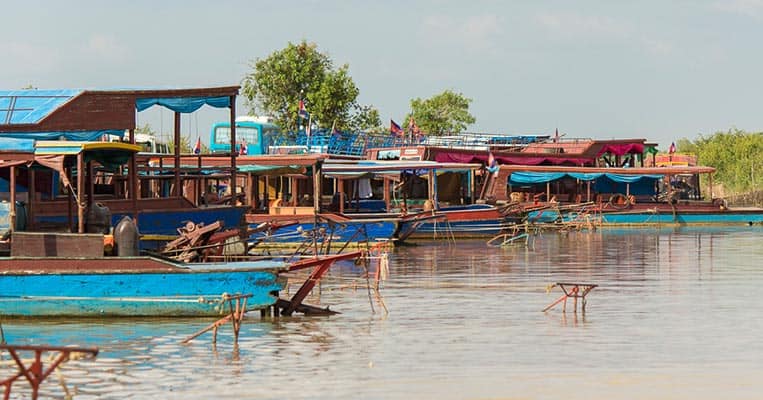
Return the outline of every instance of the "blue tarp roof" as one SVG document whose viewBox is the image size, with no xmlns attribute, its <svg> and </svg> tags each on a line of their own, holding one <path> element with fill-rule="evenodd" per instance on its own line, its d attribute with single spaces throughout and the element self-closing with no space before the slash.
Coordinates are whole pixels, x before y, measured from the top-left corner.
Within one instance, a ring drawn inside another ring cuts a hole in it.
<svg viewBox="0 0 763 400">
<path fill-rule="evenodd" d="M 104 135 L 112 135 L 120 137 L 124 136 L 124 130 L 100 130 L 96 131 L 57 131 L 35 132 L 4 132 L 0 133 L 0 139 L 5 138 L 29 139 L 42 140 L 60 140 L 62 139 L 72 141 L 97 141 Z"/>
<path fill-rule="evenodd" d="M 45 117 L 70 100 L 84 91 L 77 89 L 62 89 L 60 90 L 28 90 L 0 91 L 0 124 L 32 124 L 40 122 Z"/>
<path fill-rule="evenodd" d="M 35 139 L 4 138 L 0 137 L 0 152 L 13 152 L 34 153 L 35 149 Z"/>
<path fill-rule="evenodd" d="M 578 180 L 589 181 L 604 177 L 616 182 L 623 183 L 631 183 L 639 181 L 642 179 L 661 179 L 663 175 L 642 174 L 638 175 L 630 174 L 604 173 L 594 173 L 538 172 L 512 172 L 509 181 L 512 184 L 533 184 L 544 183 L 560 179 L 568 176 Z"/>
</svg>

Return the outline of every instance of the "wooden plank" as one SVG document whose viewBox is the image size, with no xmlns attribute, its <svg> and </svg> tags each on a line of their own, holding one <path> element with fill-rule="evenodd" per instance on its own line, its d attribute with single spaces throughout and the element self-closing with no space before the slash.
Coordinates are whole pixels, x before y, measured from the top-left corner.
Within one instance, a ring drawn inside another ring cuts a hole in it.
<svg viewBox="0 0 763 400">
<path fill-rule="evenodd" d="M 11 257 L 103 257 L 104 241 L 103 234 L 82 234 L 60 233 L 20 232 L 13 232 L 11 242 Z"/>
</svg>

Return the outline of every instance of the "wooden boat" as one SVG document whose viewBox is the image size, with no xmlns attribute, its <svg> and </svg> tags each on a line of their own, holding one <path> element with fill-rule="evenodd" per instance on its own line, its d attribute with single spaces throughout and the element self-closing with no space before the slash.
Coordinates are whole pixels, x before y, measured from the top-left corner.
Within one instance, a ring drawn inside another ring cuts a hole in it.
<svg viewBox="0 0 763 400">
<path fill-rule="evenodd" d="M 252 294 L 247 303 L 247 310 L 258 310 L 275 304 L 278 293 L 285 284 L 278 274 L 287 268 L 282 263 L 231 263 L 182 265 L 150 257 L 90 258 L 11 257 L 0 259 L 0 312 L 5 317 L 144 317 L 148 316 L 179 317 L 220 316 L 225 294 Z"/>
<path fill-rule="evenodd" d="M 0 91 L 0 104 L 8 105 L 0 111 L 0 138 L 1 168 L 16 166 L 12 173 L 0 177 L 8 181 L 15 179 L 9 191 L 14 192 L 18 183 L 20 196 L 24 191 L 29 227 L 38 229 L 84 231 L 93 203 L 109 210 L 113 224 L 127 214 L 137 221 L 142 234 L 176 235 L 176 226 L 187 220 L 199 223 L 222 221 L 231 228 L 240 225 L 247 207 L 231 205 L 204 205 L 200 199 L 207 179 L 238 183 L 235 153 L 216 156 L 226 160 L 227 168 L 217 168 L 215 175 L 203 174 L 196 168 L 190 171 L 181 168 L 180 114 L 194 112 L 203 105 L 231 109 L 231 119 L 235 114 L 235 101 L 239 86 L 183 89 L 58 90 L 26 90 Z M 137 113 L 155 105 L 164 106 L 175 113 L 173 154 L 166 156 L 174 161 L 169 168 L 147 162 L 141 165 L 135 154 L 143 149 L 136 144 L 135 130 Z M 126 137 L 127 143 L 112 143 L 102 141 L 109 137 Z M 236 198 L 238 185 L 230 185 L 231 197 Z M 230 133 L 231 144 L 236 142 L 235 127 Z M 40 165 L 49 169 L 40 171 Z"/>
<path fill-rule="evenodd" d="M 264 259 L 255 261 L 215 262 L 187 264 L 154 257 L 136 256 L 103 256 L 104 235 L 98 234 L 64 234 L 15 232 L 12 237 L 11 257 L 0 257 L 0 314 L 7 317 L 185 317 L 220 316 L 226 301 L 225 295 L 247 295 L 246 310 L 251 311 L 273 306 L 278 300 L 278 294 L 286 282 L 281 273 L 316 266 L 326 271 L 334 262 L 358 257 L 359 253 L 347 253 L 315 257 L 294 262 L 275 259 Z"/>
<path fill-rule="evenodd" d="M 587 210 L 597 225 L 670 225 L 763 224 L 763 209 L 754 207 L 746 208 L 729 207 L 723 199 L 701 193 L 699 184 L 701 175 L 707 176 L 708 186 L 712 188 L 712 173 L 716 170 L 712 167 L 690 166 L 616 168 L 502 165 L 497 180 L 508 182 L 504 187 L 506 191 L 501 196 L 521 198 L 526 206 L 533 207 L 540 205 L 548 206 L 542 211 L 538 211 L 533 215 L 545 214 L 546 218 L 561 221 L 577 217 L 573 205 L 588 202 Z M 555 210 L 561 205 L 574 213 L 557 214 L 558 219 L 553 217 Z"/>
</svg>

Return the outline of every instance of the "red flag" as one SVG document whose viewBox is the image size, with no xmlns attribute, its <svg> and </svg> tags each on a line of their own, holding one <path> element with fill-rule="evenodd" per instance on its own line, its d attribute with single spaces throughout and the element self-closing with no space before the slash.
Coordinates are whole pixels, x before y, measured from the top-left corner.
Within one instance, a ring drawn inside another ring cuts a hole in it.
<svg viewBox="0 0 763 400">
<path fill-rule="evenodd" d="M 309 118 L 309 114 L 306 110 L 305 105 L 303 100 L 300 100 L 299 103 L 298 109 L 298 113 L 299 117 L 303 119 L 307 119 Z"/>
<path fill-rule="evenodd" d="M 672 142 L 669 148 L 669 154 L 674 154 L 676 151 L 676 146 L 674 142 Z"/>
<path fill-rule="evenodd" d="M 197 140 L 194 146 L 193 151 L 194 154 L 200 154 L 201 150 L 201 142 L 200 137 L 197 137 Z"/>
<path fill-rule="evenodd" d="M 390 120 L 390 132 L 395 135 L 399 136 L 403 136 L 404 132 L 400 126 L 392 120 Z"/>
</svg>

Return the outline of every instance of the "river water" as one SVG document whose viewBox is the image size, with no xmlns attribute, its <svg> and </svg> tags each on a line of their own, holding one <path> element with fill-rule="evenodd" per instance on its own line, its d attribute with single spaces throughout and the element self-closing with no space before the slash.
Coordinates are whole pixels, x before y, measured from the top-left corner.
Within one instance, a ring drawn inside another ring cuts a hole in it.
<svg viewBox="0 0 763 400">
<path fill-rule="evenodd" d="M 4 335 L 10 343 L 97 346 L 102 350 L 94 361 L 71 361 L 61 370 L 67 387 L 76 399 L 239 399 L 599 399 L 759 399 L 763 394 L 763 314 L 758 294 L 763 281 L 763 228 L 759 227 L 666 230 L 601 230 L 593 232 L 543 233 L 524 243 L 505 248 L 487 247 L 484 240 L 421 244 L 396 248 L 390 256 L 389 276 L 379 290 L 388 314 L 351 267 L 335 271 L 308 302 L 327 305 L 343 314 L 330 317 L 247 318 L 236 346 L 228 325 L 220 330 L 216 346 L 207 334 L 184 346 L 178 342 L 210 322 L 197 320 L 162 320 L 3 322 Z M 560 305 L 544 313 L 540 311 L 561 295 L 559 288 L 546 289 L 554 282 L 580 282 L 600 285 L 589 293 L 586 312 L 573 312 L 571 300 L 564 314 Z M 62 398 L 64 391 L 56 377 L 47 380 L 42 388 L 43 397 Z M 13 396 L 24 396 L 23 384 L 16 384 Z M 2 367 L 3 376 L 9 375 L 8 367 Z"/>
</svg>

